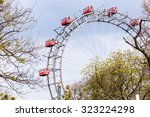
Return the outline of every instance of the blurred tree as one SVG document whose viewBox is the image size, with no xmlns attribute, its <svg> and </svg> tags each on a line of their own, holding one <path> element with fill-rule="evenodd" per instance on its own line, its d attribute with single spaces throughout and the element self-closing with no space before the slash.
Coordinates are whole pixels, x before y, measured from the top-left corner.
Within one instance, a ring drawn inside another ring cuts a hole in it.
<svg viewBox="0 0 150 117">
<path fill-rule="evenodd" d="M 124 52 L 120 51 L 112 53 L 110 57 L 107 59 L 103 61 L 98 57 L 96 57 L 90 61 L 90 63 L 82 70 L 82 74 L 83 78 L 82 82 L 72 85 L 72 95 L 73 99 L 80 99 L 101 100 L 110 100 L 108 99 L 122 100 L 135 99 L 135 95 L 138 94 L 140 95 L 141 99 L 150 99 L 150 73 L 148 70 L 148 66 L 140 63 L 139 59 L 139 55 L 140 59 L 144 59 L 139 54 L 136 54 L 128 50 Z"/>
<path fill-rule="evenodd" d="M 3 90 L 15 91 L 17 94 L 21 94 L 23 86 L 29 86 L 30 88 L 34 88 L 31 86 L 39 85 L 39 81 L 38 80 L 34 78 L 33 68 L 32 65 L 38 61 L 38 52 L 39 48 L 31 37 L 24 37 L 26 34 L 27 36 L 26 32 L 31 30 L 35 25 L 37 21 L 35 19 L 32 15 L 32 9 L 25 9 L 21 7 L 18 6 L 19 3 L 14 0 L 4 0 L 6 1 L 1 0 L 0 3 L 0 89 Z"/>
</svg>

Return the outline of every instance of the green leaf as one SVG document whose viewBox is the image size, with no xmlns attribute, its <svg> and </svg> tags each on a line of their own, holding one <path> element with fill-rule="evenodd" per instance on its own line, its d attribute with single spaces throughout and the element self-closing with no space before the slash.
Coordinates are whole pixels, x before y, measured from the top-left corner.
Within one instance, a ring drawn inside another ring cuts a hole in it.
<svg viewBox="0 0 150 117">
<path fill-rule="evenodd" d="M 4 2 L 4 0 L 0 0 L 0 4 L 3 4 Z"/>
<path fill-rule="evenodd" d="M 11 77 L 11 80 L 16 81 L 16 77 Z"/>
<path fill-rule="evenodd" d="M 12 97 L 11 100 L 16 100 L 16 97 Z"/>
<path fill-rule="evenodd" d="M 25 58 L 20 58 L 18 59 L 19 63 L 25 64 Z"/>
</svg>

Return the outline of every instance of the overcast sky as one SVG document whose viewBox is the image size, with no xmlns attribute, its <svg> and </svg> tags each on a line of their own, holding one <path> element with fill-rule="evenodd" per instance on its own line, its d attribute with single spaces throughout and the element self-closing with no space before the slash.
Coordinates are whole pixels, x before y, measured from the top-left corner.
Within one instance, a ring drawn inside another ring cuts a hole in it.
<svg viewBox="0 0 150 117">
<path fill-rule="evenodd" d="M 124 32 L 117 28 L 108 24 L 98 24 L 93 23 L 82 27 L 76 31 L 76 32 L 71 38 L 67 45 L 67 47 L 64 54 L 63 67 L 63 77 L 64 83 L 71 83 L 75 81 L 77 81 L 81 79 L 80 74 L 81 69 L 87 64 L 90 59 L 97 55 L 103 57 L 108 57 L 108 55 L 111 51 L 115 51 L 118 49 L 125 49 L 130 48 L 128 45 L 124 44 L 122 37 L 127 35 Z M 73 15 L 76 11 L 81 10 L 87 6 L 91 5 L 95 8 L 102 7 L 103 5 L 106 9 L 115 6 L 117 7 L 120 13 L 128 13 L 129 17 L 134 18 L 141 17 L 142 15 L 142 10 L 141 6 L 142 0 L 20 0 L 20 5 L 25 7 L 26 8 L 35 6 L 33 10 L 33 15 L 38 18 L 39 17 L 38 23 L 36 27 L 35 27 L 33 31 L 34 37 L 38 37 L 36 36 L 39 35 L 38 38 L 39 42 L 41 42 L 41 46 L 48 39 L 56 36 L 56 34 L 53 30 L 58 27 L 60 26 L 60 20 L 65 17 L 69 16 L 73 17 Z M 40 89 L 35 92 L 36 91 L 33 91 L 27 95 L 26 95 L 24 99 L 49 99 L 49 94 L 46 89 L 47 89 L 47 87 L 44 89 Z M 45 64 L 44 62 L 41 66 L 45 67 L 46 62 Z"/>
<path fill-rule="evenodd" d="M 129 16 L 134 17 L 132 18 L 141 16 L 141 1 L 143 0 L 20 0 L 21 5 L 22 5 L 27 8 L 27 7 L 31 7 L 36 3 L 33 14 L 37 17 L 41 16 L 40 17 L 36 30 L 36 34 L 40 32 L 40 39 L 43 39 L 48 38 L 54 35 L 53 29 L 59 27 L 60 25 L 60 20 L 64 17 L 69 16 L 73 16 L 73 15 L 76 11 L 81 10 L 87 6 L 91 5 L 95 7 L 96 8 L 100 7 L 104 5 L 106 7 L 104 8 L 109 8 L 113 6 L 117 6 L 119 10 L 119 12 L 126 13 L 124 12 L 128 12 Z"/>
</svg>

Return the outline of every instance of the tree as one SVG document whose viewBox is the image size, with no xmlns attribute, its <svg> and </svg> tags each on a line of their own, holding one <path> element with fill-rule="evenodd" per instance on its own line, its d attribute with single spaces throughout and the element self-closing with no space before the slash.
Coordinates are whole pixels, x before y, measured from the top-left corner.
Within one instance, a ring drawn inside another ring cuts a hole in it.
<svg viewBox="0 0 150 117">
<path fill-rule="evenodd" d="M 143 64 L 147 64 L 149 67 L 149 71 L 150 69 L 150 29 L 149 24 L 145 25 L 143 25 L 144 23 L 149 22 L 150 22 L 150 1 L 148 0 L 144 0 L 143 3 L 143 15 L 144 13 L 143 20 L 142 18 L 139 25 L 139 29 L 137 35 L 136 34 L 133 38 L 129 39 L 124 38 L 125 42 L 131 46 L 135 49 L 141 52 L 144 56 L 146 58 L 145 61 L 142 61 Z M 144 39 L 142 39 L 139 37 L 144 37 Z"/>
<path fill-rule="evenodd" d="M 78 84 L 73 84 L 72 89 L 73 95 L 74 99 L 90 99 L 95 100 L 106 99 L 104 100 L 111 99 L 120 100 L 135 99 L 135 95 L 138 94 L 140 95 L 141 99 L 150 99 L 150 74 L 148 70 L 148 66 L 140 63 L 139 59 L 139 55 L 141 60 L 144 57 L 128 50 L 124 52 L 121 51 L 115 52 L 110 55 L 110 57 L 103 61 L 98 57 L 93 58 L 95 59 L 91 59 L 90 63 L 83 69 L 82 74 L 83 79 L 82 80 L 78 85 L 77 87 L 74 86 Z"/>
<path fill-rule="evenodd" d="M 26 32 L 31 30 L 36 23 L 37 22 L 33 16 L 32 15 L 32 9 L 26 9 L 19 7 L 17 3 L 13 0 L 4 0 L 6 1 L 1 0 L 0 3 L 0 88 L 2 92 L 5 90 L 11 91 L 15 91 L 18 95 L 22 93 L 22 88 L 28 86 L 31 88 L 34 88 L 31 86 L 39 85 L 39 80 L 35 79 L 33 71 L 33 64 L 38 61 L 38 52 L 39 48 L 31 37 L 24 36 L 28 34 Z"/>
</svg>

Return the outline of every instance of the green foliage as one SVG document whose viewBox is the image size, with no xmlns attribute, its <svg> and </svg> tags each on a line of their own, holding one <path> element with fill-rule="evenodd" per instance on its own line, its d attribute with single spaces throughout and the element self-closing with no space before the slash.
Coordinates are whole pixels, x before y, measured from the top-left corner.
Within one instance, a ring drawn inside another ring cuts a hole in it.
<svg viewBox="0 0 150 117">
<path fill-rule="evenodd" d="M 16 77 L 11 77 L 11 80 L 16 81 Z"/>
<path fill-rule="evenodd" d="M 72 90 L 82 90 L 79 92 L 83 94 L 82 95 L 81 99 L 89 99 L 96 100 L 103 99 L 107 100 L 111 99 L 120 100 L 131 99 L 135 99 L 135 94 L 139 93 L 142 99 L 150 99 L 149 93 L 150 89 L 150 81 L 149 83 L 150 77 L 150 72 L 148 71 L 148 67 L 143 64 L 141 64 L 142 58 L 139 54 L 135 53 L 132 52 L 128 50 L 123 52 L 120 50 L 116 52 L 111 53 L 110 57 L 105 60 L 102 60 L 98 57 L 96 57 L 90 61 L 90 63 L 83 69 L 81 73 L 83 78 L 82 82 L 78 88 Z M 76 95 L 79 96 L 79 95 L 80 94 Z"/>
<path fill-rule="evenodd" d="M 1 50 L 5 47 L 3 45 L 0 45 L 0 50 Z"/>
<path fill-rule="evenodd" d="M 0 100 L 16 100 L 16 97 L 13 97 L 5 93 L 0 93 Z"/>
<path fill-rule="evenodd" d="M 16 97 L 11 97 L 11 100 L 16 100 Z"/>
<path fill-rule="evenodd" d="M 25 62 L 25 58 L 20 58 L 19 57 L 18 62 L 24 64 Z"/>
<path fill-rule="evenodd" d="M 72 93 L 71 89 L 69 85 L 67 85 L 66 88 L 65 92 L 64 90 L 64 95 L 63 96 L 64 100 L 71 100 L 72 98 Z"/>
<path fill-rule="evenodd" d="M 3 4 L 4 2 L 4 0 L 0 0 L 0 4 Z"/>
</svg>

